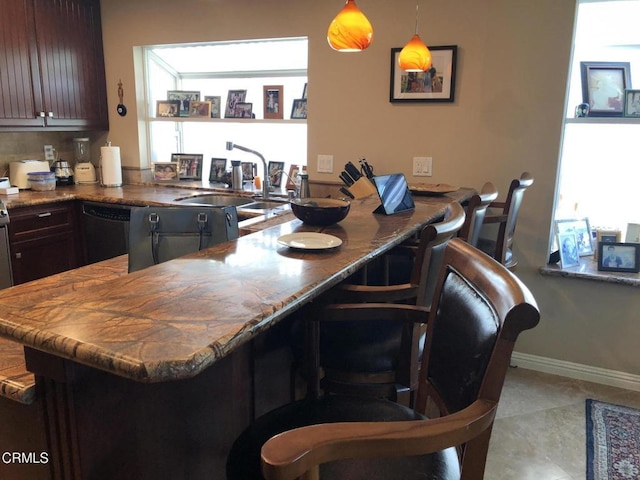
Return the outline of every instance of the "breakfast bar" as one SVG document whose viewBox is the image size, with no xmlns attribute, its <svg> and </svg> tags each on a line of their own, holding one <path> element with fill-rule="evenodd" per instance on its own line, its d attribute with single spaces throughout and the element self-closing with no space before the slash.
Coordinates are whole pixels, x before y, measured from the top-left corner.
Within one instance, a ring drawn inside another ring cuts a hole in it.
<svg viewBox="0 0 640 480">
<path fill-rule="evenodd" d="M 334 286 L 442 215 L 450 198 L 417 203 L 415 210 L 390 216 L 372 214 L 378 203 L 375 197 L 352 201 L 350 214 L 340 223 L 327 227 L 310 227 L 296 219 L 275 225 L 218 246 L 143 270 L 64 290 L 61 294 L 31 297 L 34 301 L 4 302 L 0 322 L 0 335 L 25 346 L 26 367 L 35 374 L 37 396 L 41 398 L 49 468 L 54 479 L 91 479 L 224 478 L 226 452 L 234 438 L 259 414 L 287 400 L 288 389 L 274 393 L 273 386 L 289 377 L 286 363 L 277 355 L 278 331 L 286 331 L 288 322 Z M 343 242 L 339 247 L 315 250 L 292 249 L 277 242 L 282 235 L 305 232 L 332 234 Z M 45 279 L 11 288 L 9 293 L 29 299 L 29 294 L 47 284 Z M 66 274 L 59 274 L 56 281 L 64 284 Z"/>
</svg>

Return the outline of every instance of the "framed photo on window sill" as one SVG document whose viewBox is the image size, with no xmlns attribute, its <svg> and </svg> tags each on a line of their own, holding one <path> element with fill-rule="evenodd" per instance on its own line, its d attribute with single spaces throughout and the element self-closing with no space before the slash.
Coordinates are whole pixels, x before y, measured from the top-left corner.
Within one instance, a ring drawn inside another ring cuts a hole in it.
<svg viewBox="0 0 640 480">
<path fill-rule="evenodd" d="M 598 271 L 605 271 L 636 273 L 640 272 L 640 245 L 633 243 L 612 243 L 600 242 L 598 245 Z"/>
</svg>

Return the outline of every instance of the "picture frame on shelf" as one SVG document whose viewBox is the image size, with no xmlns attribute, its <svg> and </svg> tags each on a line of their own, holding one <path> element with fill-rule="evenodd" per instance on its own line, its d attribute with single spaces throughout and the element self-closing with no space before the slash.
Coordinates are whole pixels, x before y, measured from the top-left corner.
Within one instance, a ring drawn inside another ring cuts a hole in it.
<svg viewBox="0 0 640 480">
<path fill-rule="evenodd" d="M 283 119 L 283 109 L 282 107 L 284 98 L 283 95 L 283 85 L 271 85 L 263 87 L 264 99 L 264 119 Z"/>
<path fill-rule="evenodd" d="M 175 153 L 171 155 L 171 161 L 179 164 L 179 176 L 180 180 L 200 180 L 202 177 L 203 154 L 193 154 Z"/>
<path fill-rule="evenodd" d="M 236 106 L 239 103 L 244 103 L 245 101 L 247 90 L 229 90 L 228 93 L 225 110 L 225 118 L 235 118 Z"/>
<path fill-rule="evenodd" d="M 190 101 L 189 116 L 193 118 L 211 118 L 211 101 Z"/>
<path fill-rule="evenodd" d="M 257 172 L 257 166 L 255 163 L 249 162 L 241 162 L 241 167 L 243 175 L 243 181 L 249 181 L 253 180 Z"/>
<path fill-rule="evenodd" d="M 581 70 L 582 90 L 583 102 L 589 104 L 589 117 L 608 117 L 623 116 L 625 104 L 625 90 L 631 89 L 630 62 L 602 62 L 586 61 L 580 63 Z"/>
<path fill-rule="evenodd" d="M 286 189 L 289 190 L 297 190 L 298 186 L 298 174 L 302 168 L 298 165 L 294 164 L 290 166 L 289 173 L 287 178 Z"/>
<path fill-rule="evenodd" d="M 235 114 L 234 118 L 240 118 L 249 119 L 253 118 L 253 114 L 252 110 L 253 104 L 251 103 L 242 102 L 236 104 L 235 110 Z"/>
<path fill-rule="evenodd" d="M 389 99 L 390 103 L 411 102 L 454 102 L 455 98 L 456 65 L 457 55 L 457 45 L 450 45 L 446 46 L 428 46 L 432 56 L 432 64 L 430 69 L 425 72 L 406 72 L 399 67 L 398 58 L 402 48 L 391 48 L 390 81 L 390 95 Z"/>
<path fill-rule="evenodd" d="M 211 102 L 211 118 L 221 118 L 221 96 L 205 96 L 205 101 L 207 101 Z"/>
<path fill-rule="evenodd" d="M 271 186 L 276 187 L 281 187 L 282 180 L 284 167 L 286 162 L 274 161 L 268 161 L 268 176 Z"/>
<path fill-rule="evenodd" d="M 576 219 L 560 219 L 555 221 L 556 233 L 561 234 L 569 232 L 573 232 L 576 236 L 576 245 L 579 256 L 593 255 L 594 249 L 592 242 L 591 228 L 587 217 Z"/>
<path fill-rule="evenodd" d="M 627 225 L 625 237 L 625 243 L 640 243 L 640 224 L 636 223 L 628 223 Z"/>
<path fill-rule="evenodd" d="M 596 229 L 596 241 L 595 246 L 594 259 L 597 260 L 598 256 L 598 249 L 597 247 L 599 243 L 613 243 L 622 242 L 621 235 L 621 231 L 613 229 Z"/>
<path fill-rule="evenodd" d="M 158 100 L 156 103 L 156 117 L 168 118 L 171 117 L 178 117 L 180 112 L 180 101 L 176 100 Z"/>
<path fill-rule="evenodd" d="M 211 161 L 209 180 L 211 182 L 222 182 L 224 175 L 226 171 L 227 159 L 225 158 L 212 158 Z"/>
<path fill-rule="evenodd" d="M 568 231 L 564 233 L 557 234 L 561 263 L 561 267 L 565 268 L 577 266 L 580 264 L 580 258 L 577 247 L 577 237 L 573 231 Z"/>
<path fill-rule="evenodd" d="M 597 267 L 599 271 L 621 272 L 636 273 L 640 272 L 640 245 L 635 243 L 627 243 L 615 242 L 611 243 L 603 242 L 598 243 L 598 263 Z"/>
<path fill-rule="evenodd" d="M 179 180 L 179 166 L 178 162 L 154 162 L 152 165 L 153 178 L 157 181 L 166 181 Z"/>
<path fill-rule="evenodd" d="M 295 99 L 293 102 L 291 114 L 291 119 L 307 119 L 307 99 Z"/>
<path fill-rule="evenodd" d="M 624 91 L 624 117 L 639 118 L 640 116 L 640 90 L 628 89 Z"/>
<path fill-rule="evenodd" d="M 180 102 L 179 116 L 184 117 L 189 116 L 190 108 L 190 101 L 200 101 L 200 92 L 198 91 L 168 90 L 167 93 L 167 100 L 176 100 Z"/>
</svg>

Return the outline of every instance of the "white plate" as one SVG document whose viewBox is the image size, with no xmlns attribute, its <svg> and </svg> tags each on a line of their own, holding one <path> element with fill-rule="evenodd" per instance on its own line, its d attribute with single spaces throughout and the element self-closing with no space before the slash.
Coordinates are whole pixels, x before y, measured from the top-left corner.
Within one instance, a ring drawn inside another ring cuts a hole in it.
<svg viewBox="0 0 640 480">
<path fill-rule="evenodd" d="M 278 243 L 291 248 L 309 250 L 319 250 L 335 248 L 341 245 L 343 241 L 339 238 L 331 235 L 321 233 L 309 232 L 302 232 L 300 233 L 296 233 L 284 235 L 277 239 Z"/>
</svg>

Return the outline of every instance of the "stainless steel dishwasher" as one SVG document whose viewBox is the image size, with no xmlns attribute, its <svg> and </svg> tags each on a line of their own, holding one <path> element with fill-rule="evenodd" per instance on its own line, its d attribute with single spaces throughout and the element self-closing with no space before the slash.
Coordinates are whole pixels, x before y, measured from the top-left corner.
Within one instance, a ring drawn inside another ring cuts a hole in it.
<svg viewBox="0 0 640 480">
<path fill-rule="evenodd" d="M 89 263 L 94 263 L 128 253 L 128 243 L 131 206 L 125 205 L 84 201 L 82 207 L 82 220 Z"/>
<path fill-rule="evenodd" d="M 0 289 L 9 287 L 13 285 L 11 267 L 7 225 L 9 222 L 9 216 L 6 208 L 3 202 L 0 199 Z"/>
</svg>

